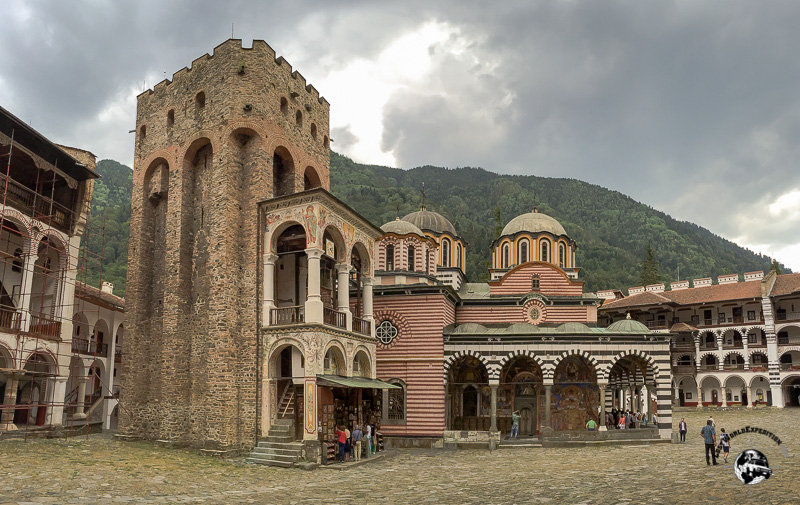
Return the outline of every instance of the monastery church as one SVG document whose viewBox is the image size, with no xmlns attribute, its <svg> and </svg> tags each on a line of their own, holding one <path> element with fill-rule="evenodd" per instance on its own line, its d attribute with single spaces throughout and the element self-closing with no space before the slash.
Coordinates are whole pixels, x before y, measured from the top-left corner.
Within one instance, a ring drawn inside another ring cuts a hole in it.
<svg viewBox="0 0 800 505">
<path fill-rule="evenodd" d="M 252 459 L 285 466 L 299 459 L 323 463 L 330 457 L 336 426 L 375 425 L 380 447 L 494 447 L 509 433 L 512 411 L 521 411 L 520 434 L 546 442 L 565 440 L 616 406 L 658 414 L 658 424 L 640 432 L 651 439 L 672 437 L 670 335 L 652 331 L 638 321 L 624 318 L 602 329 L 596 325 L 600 298 L 583 290 L 574 242 L 557 220 L 534 209 L 511 220 L 493 243 L 489 282 L 471 283 L 465 270 L 466 243 L 448 219 L 422 205 L 420 210 L 377 227 L 330 193 L 329 103 L 262 40 L 247 48 L 232 38 L 138 97 L 127 298 L 126 353 L 120 398 L 119 434 L 123 437 L 150 439 L 224 455 L 252 451 Z M 611 432 L 597 431 L 597 438 L 612 436 Z"/>
</svg>

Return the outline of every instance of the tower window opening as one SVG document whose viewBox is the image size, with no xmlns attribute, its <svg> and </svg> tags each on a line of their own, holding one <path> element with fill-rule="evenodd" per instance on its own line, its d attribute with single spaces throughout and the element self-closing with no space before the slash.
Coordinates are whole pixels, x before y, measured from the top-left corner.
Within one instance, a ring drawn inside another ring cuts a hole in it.
<svg viewBox="0 0 800 505">
<path fill-rule="evenodd" d="M 298 126 L 302 126 L 303 120 L 302 113 L 299 109 L 296 113 L 296 125 Z"/>
<path fill-rule="evenodd" d="M 502 257 L 501 268 L 508 268 L 509 266 L 509 246 L 507 243 L 502 246 Z"/>
<path fill-rule="evenodd" d="M 456 243 L 456 265 L 458 268 L 462 268 L 462 255 L 463 253 L 461 244 Z"/>
<path fill-rule="evenodd" d="M 314 140 L 318 139 L 317 138 L 317 127 L 315 123 L 312 123 L 310 129 L 311 135 Z"/>
<path fill-rule="evenodd" d="M 280 111 L 284 114 L 288 114 L 288 101 L 285 97 L 281 97 L 280 102 Z"/>
<path fill-rule="evenodd" d="M 386 248 L 386 271 L 394 271 L 394 263 L 395 248 L 393 244 L 389 244 Z"/>
<path fill-rule="evenodd" d="M 544 262 L 549 262 L 550 260 L 549 242 L 545 240 L 543 240 L 541 245 L 540 260 Z"/>
<path fill-rule="evenodd" d="M 408 271 L 415 271 L 415 249 L 413 246 L 409 246 L 408 249 L 407 253 L 408 267 Z"/>
<path fill-rule="evenodd" d="M 518 263 L 521 264 L 529 262 L 528 256 L 529 258 L 528 251 L 529 253 L 528 240 L 522 240 L 519 245 L 519 254 Z"/>
<path fill-rule="evenodd" d="M 442 267 L 450 267 L 450 242 L 447 238 L 442 241 Z"/>
<path fill-rule="evenodd" d="M 566 265 L 566 249 L 563 243 L 559 245 L 559 266 L 563 269 Z"/>
<path fill-rule="evenodd" d="M 195 104 L 197 108 L 202 108 L 205 106 L 206 102 L 206 97 L 205 93 L 201 91 L 196 94 L 195 99 Z"/>
</svg>

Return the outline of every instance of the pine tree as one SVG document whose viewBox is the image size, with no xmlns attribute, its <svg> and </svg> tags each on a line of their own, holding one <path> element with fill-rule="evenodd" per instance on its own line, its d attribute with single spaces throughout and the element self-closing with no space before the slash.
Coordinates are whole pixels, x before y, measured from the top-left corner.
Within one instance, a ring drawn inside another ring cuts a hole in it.
<svg viewBox="0 0 800 505">
<path fill-rule="evenodd" d="M 773 259 L 771 265 L 770 269 L 771 271 L 775 271 L 778 275 L 782 274 L 782 269 L 781 269 L 779 264 L 776 259 Z"/>
<path fill-rule="evenodd" d="M 640 280 L 641 285 L 645 286 L 661 282 L 661 277 L 659 273 L 659 265 L 657 260 L 655 259 L 653 250 L 650 242 L 649 241 L 646 250 L 646 258 L 641 264 L 642 268 Z"/>
</svg>

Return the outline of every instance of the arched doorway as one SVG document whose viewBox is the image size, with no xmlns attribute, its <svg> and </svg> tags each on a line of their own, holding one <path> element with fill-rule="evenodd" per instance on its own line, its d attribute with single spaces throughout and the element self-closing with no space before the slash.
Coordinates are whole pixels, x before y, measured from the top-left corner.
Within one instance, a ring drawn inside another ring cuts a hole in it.
<svg viewBox="0 0 800 505">
<path fill-rule="evenodd" d="M 551 427 L 555 430 L 582 430 L 590 417 L 597 421 L 597 416 L 599 405 L 599 394 L 596 371 L 592 363 L 583 356 L 572 355 L 563 359 L 555 369 L 551 400 Z"/>
<path fill-rule="evenodd" d="M 782 384 L 785 407 L 796 407 L 800 406 L 800 375 L 792 375 L 783 380 Z"/>
<path fill-rule="evenodd" d="M 273 392 L 267 397 L 270 404 L 270 421 L 277 419 L 284 419 L 293 427 L 295 439 L 302 439 L 303 421 L 303 386 L 305 375 L 305 359 L 302 350 L 294 344 L 288 343 L 280 346 L 273 350 L 268 363 L 269 389 Z"/>
<path fill-rule="evenodd" d="M 531 436 L 539 433 L 542 422 L 541 415 L 544 399 L 543 378 L 540 366 L 534 359 L 528 356 L 521 355 L 513 358 L 502 368 L 500 375 L 500 382 L 497 393 L 497 428 L 502 432 L 510 432 L 512 420 L 511 415 L 512 411 L 519 410 L 520 417 L 519 436 Z"/>
<path fill-rule="evenodd" d="M 491 391 L 488 385 L 488 372 L 483 362 L 475 356 L 463 356 L 455 361 L 448 372 L 447 395 L 448 429 L 457 430 L 488 431 L 490 427 L 490 413 Z"/>
<path fill-rule="evenodd" d="M 720 391 L 721 387 L 719 380 L 716 377 L 708 376 L 701 381 L 701 388 L 703 395 L 702 402 L 703 400 L 703 405 L 721 405 Z"/>
</svg>

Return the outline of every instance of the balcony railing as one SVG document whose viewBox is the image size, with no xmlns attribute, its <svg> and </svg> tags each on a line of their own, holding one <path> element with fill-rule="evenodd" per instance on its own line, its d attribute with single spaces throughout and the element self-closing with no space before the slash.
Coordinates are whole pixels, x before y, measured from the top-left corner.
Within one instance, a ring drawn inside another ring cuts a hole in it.
<svg viewBox="0 0 800 505">
<path fill-rule="evenodd" d="M 800 312 L 780 312 L 776 314 L 776 320 L 779 321 L 800 320 Z"/>
<path fill-rule="evenodd" d="M 69 231 L 72 224 L 72 211 L 48 197 L 37 193 L 12 179 L 0 174 L 0 184 L 5 187 L 7 183 L 6 203 L 16 207 L 20 207 L 29 214 L 33 212 L 35 218 L 45 223 L 50 224 L 64 231 Z"/>
<path fill-rule="evenodd" d="M 734 342 L 730 344 L 726 343 L 723 344 L 723 349 L 743 349 L 744 345 L 743 345 L 742 341 L 734 341 Z"/>
<path fill-rule="evenodd" d="M 44 315 L 31 313 L 31 319 L 29 331 L 30 333 L 34 333 L 44 337 L 56 338 L 60 337 L 61 323 L 56 321 L 53 319 L 42 316 Z"/>
<path fill-rule="evenodd" d="M 794 363 L 780 363 L 780 370 L 784 371 L 793 370 L 800 370 L 800 364 Z"/>
<path fill-rule="evenodd" d="M 294 306 L 275 308 L 271 309 L 270 314 L 270 320 L 272 325 L 281 325 L 300 324 L 305 322 L 304 313 L 304 306 L 300 305 L 298 306 Z"/>
<path fill-rule="evenodd" d="M 704 364 L 699 366 L 699 371 L 714 371 L 718 370 L 718 366 L 716 364 L 710 365 Z"/>
<path fill-rule="evenodd" d="M 72 352 L 83 354 L 95 355 L 95 354 L 103 356 L 107 355 L 108 344 L 103 343 L 91 342 L 85 339 L 73 338 L 72 343 Z"/>
<path fill-rule="evenodd" d="M 370 336 L 371 334 L 371 322 L 354 316 L 353 318 L 353 332 L 355 332 L 363 335 Z"/>
<path fill-rule="evenodd" d="M 744 363 L 736 363 L 734 364 L 723 364 L 723 370 L 743 370 L 746 368 L 745 367 Z"/>
<path fill-rule="evenodd" d="M 15 308 L 10 306 L 0 305 L 0 328 L 15 330 L 19 328 L 19 321 L 18 314 Z"/>
<path fill-rule="evenodd" d="M 668 327 L 668 323 L 664 320 L 653 320 L 649 321 L 645 321 L 645 325 L 650 329 L 663 329 Z"/>
<path fill-rule="evenodd" d="M 342 329 L 346 329 L 346 314 L 327 307 L 323 307 L 323 322 L 326 324 L 337 327 Z"/>
<path fill-rule="evenodd" d="M 692 374 L 694 373 L 696 369 L 694 365 L 676 365 L 674 366 L 673 367 L 673 374 Z"/>
</svg>

